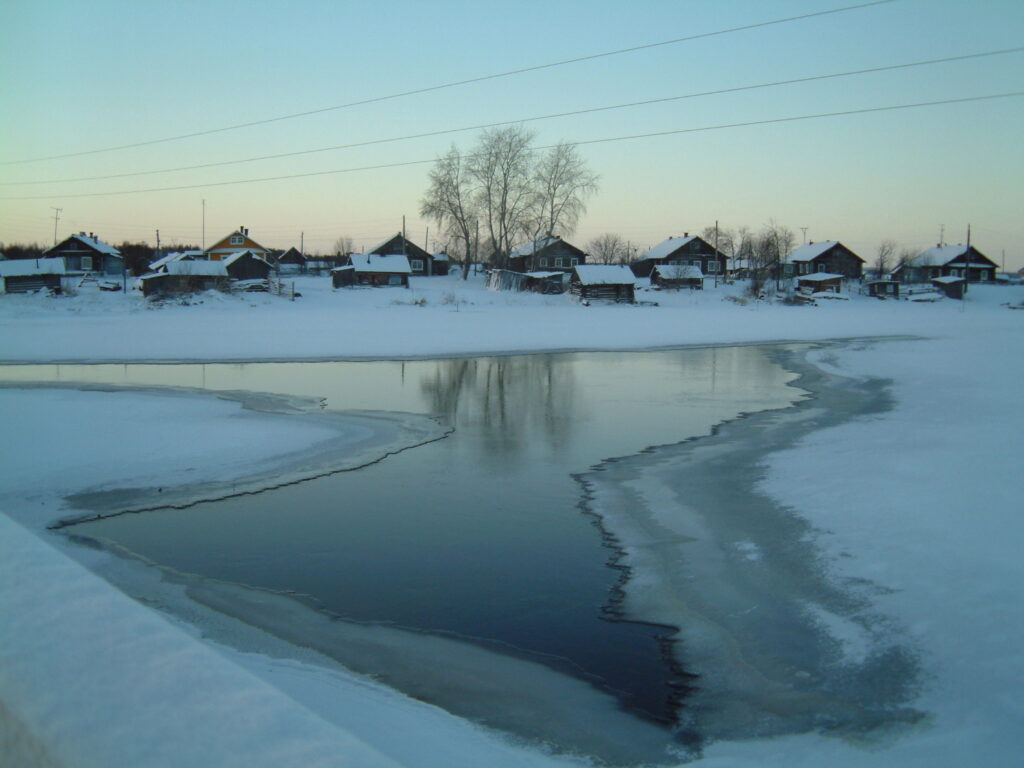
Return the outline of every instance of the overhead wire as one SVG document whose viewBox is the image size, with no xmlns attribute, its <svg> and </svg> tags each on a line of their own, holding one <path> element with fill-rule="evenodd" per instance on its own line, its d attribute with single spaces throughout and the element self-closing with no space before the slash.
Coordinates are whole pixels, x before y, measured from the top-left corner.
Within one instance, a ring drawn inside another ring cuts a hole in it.
<svg viewBox="0 0 1024 768">
<path fill-rule="evenodd" d="M 1024 52 L 1024 46 L 887 65 L 738 86 L 617 104 L 586 108 L 517 119 L 492 122 L 424 132 L 395 137 L 368 140 L 337 145 L 229 160 L 152 170 L 59 179 L 0 182 L 3 186 L 19 186 L 66 183 L 76 183 L 198 170 L 294 157 L 438 136 L 456 133 L 595 113 L 747 91 L 913 68 Z"/>
<path fill-rule="evenodd" d="M 885 106 L 747 121 L 698 127 L 651 132 L 572 142 L 578 146 L 711 131 L 854 115 L 1010 98 L 1024 96 L 1024 91 L 1008 92 Z M 1 196 L 0 200 L 64 199 L 111 196 L 197 189 L 314 177 L 366 171 L 398 168 L 433 163 L 437 159 L 432 158 L 347 168 L 289 174 L 256 178 L 195 184 L 114 191 L 32 196 Z M 532 152 L 551 149 L 555 144 L 532 148 Z"/>
<path fill-rule="evenodd" d="M 891 3 L 897 0 L 871 0 L 862 3 L 759 22 L 618 49 L 509 70 L 475 77 L 358 100 L 341 104 L 244 122 L 165 137 L 88 150 L 13 160 L 0 160 L 0 166 L 32 163 L 111 152 L 194 138 L 289 120 L 422 94 L 589 61 L 729 34 L 862 9 Z"/>
</svg>

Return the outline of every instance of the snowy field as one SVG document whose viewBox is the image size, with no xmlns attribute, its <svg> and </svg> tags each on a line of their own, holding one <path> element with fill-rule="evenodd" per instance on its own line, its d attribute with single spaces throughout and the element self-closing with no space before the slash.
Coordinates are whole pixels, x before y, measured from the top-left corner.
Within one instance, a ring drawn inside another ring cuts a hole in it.
<svg viewBox="0 0 1024 768">
<path fill-rule="evenodd" d="M 659 305 L 583 307 L 568 297 L 494 293 L 454 278 L 414 279 L 412 289 L 331 290 L 327 278 L 296 278 L 301 298 L 205 294 L 189 304 L 150 305 L 139 296 L 84 292 L 75 297 L 0 296 L 0 362 L 45 362 L 387 358 L 571 349 L 619 349 L 792 340 L 899 338 L 821 346 L 807 358 L 827 374 L 851 379 L 882 378 L 893 399 L 892 409 L 815 431 L 765 459 L 758 491 L 808 520 L 835 580 L 868 580 L 886 589 L 874 598 L 874 610 L 909 636 L 922 655 L 923 683 L 912 705 L 927 716 L 911 729 L 869 741 L 816 734 L 711 743 L 699 766 L 944 766 L 1012 764 L 1018 759 L 1024 673 L 1024 567 L 1018 554 L 1024 531 L 1016 482 L 1024 421 L 1018 398 L 1024 362 L 1024 313 L 1004 306 L 1024 299 L 1022 287 L 976 286 L 964 302 L 913 303 L 860 297 L 799 307 L 731 301 L 736 285 L 693 293 L 642 292 L 639 298 Z M 99 566 L 102 553 L 80 552 L 43 529 L 59 515 L 64 495 L 113 485 L 174 486 L 203 468 L 219 481 L 238 476 L 243 465 L 282 466 L 329 443 L 341 455 L 367 433 L 316 421 L 301 406 L 255 411 L 235 401 L 177 392 L 0 389 L 0 417 L 4 426 L 0 539 L 0 741 L 9 765 L 274 765 L 531 766 L 579 764 L 578 760 L 541 754 L 340 669 L 246 653 L 198 636 L 195 629 L 132 601 L 81 565 Z M 854 656 L 861 641 L 855 627 L 823 614 L 820 619 Z"/>
</svg>

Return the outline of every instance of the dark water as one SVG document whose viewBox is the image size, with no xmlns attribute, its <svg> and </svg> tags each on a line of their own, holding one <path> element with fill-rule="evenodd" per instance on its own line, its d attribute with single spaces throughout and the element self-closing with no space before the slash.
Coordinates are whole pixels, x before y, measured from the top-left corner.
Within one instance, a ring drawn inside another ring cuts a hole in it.
<svg viewBox="0 0 1024 768">
<path fill-rule="evenodd" d="M 663 722 L 673 718 L 669 696 L 679 673 L 667 663 L 658 639 L 672 633 L 667 628 L 605 619 L 619 574 L 607 565 L 611 553 L 592 519 L 580 512 L 581 487 L 573 476 L 602 460 L 708 433 L 712 425 L 742 413 L 784 406 L 797 395 L 786 383 L 792 378 L 764 348 L 722 348 L 640 353 L 561 354 L 433 361 L 163 366 L 24 366 L 17 376 L 132 385 L 174 384 L 207 388 L 271 392 L 325 398 L 327 407 L 432 413 L 456 428 L 449 438 L 393 456 L 376 465 L 248 497 L 113 518 L 74 527 L 75 534 L 106 538 L 159 564 L 187 573 L 268 589 L 297 591 L 334 615 L 361 622 L 378 622 L 471 640 L 494 650 L 538 661 L 613 693 L 628 710 Z"/>
</svg>

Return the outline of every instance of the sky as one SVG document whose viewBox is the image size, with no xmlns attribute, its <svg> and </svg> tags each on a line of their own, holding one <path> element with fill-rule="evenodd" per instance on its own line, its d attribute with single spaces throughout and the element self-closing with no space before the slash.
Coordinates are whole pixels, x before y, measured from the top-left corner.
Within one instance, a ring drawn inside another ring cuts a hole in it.
<svg viewBox="0 0 1024 768">
<path fill-rule="evenodd" d="M 1023 92 L 1024 51 L 539 120 L 545 115 L 1024 46 L 1024 4 L 1016 0 L 893 0 L 851 10 L 729 32 L 439 89 L 434 86 L 860 4 L 857 0 L 677 0 L 673 2 L 218 2 L 29 2 L 9 0 L 0 7 L 0 243 L 51 242 L 78 231 L 94 232 L 107 242 L 136 241 L 208 245 L 242 225 L 264 246 L 329 252 L 340 235 L 368 248 L 405 227 L 410 238 L 432 250 L 445 244 L 435 224 L 417 216 L 431 162 L 453 144 L 468 151 L 485 123 L 522 122 L 540 146 L 575 141 L 602 185 L 570 240 L 581 246 L 604 232 L 618 233 L 640 252 L 667 237 L 714 226 L 760 228 L 771 221 L 790 227 L 801 240 L 840 240 L 871 262 L 882 239 L 918 251 L 939 242 L 963 243 L 970 224 L 973 244 L 1006 269 L 1024 268 L 1024 96 L 721 128 L 714 126 Z M 363 142 L 360 146 L 267 160 L 161 173 L 155 171 Z M 315 114 L 170 141 L 152 141 L 315 110 Z"/>
</svg>

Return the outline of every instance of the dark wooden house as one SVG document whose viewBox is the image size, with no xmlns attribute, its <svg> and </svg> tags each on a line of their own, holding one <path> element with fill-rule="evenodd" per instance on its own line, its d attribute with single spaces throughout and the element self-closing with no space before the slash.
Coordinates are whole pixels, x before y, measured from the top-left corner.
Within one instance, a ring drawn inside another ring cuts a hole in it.
<svg viewBox="0 0 1024 768">
<path fill-rule="evenodd" d="M 230 280 L 225 264 L 220 261 L 194 260 L 181 260 L 164 264 L 164 270 L 144 275 L 138 279 L 144 296 L 169 297 L 177 296 L 209 290 L 228 291 Z"/>
<path fill-rule="evenodd" d="M 830 292 L 840 294 L 843 276 L 839 274 L 820 272 L 812 274 L 799 276 L 796 278 L 798 290 L 807 293 L 823 293 Z"/>
<path fill-rule="evenodd" d="M 925 251 L 897 267 L 893 272 L 893 278 L 906 283 L 921 283 L 940 277 L 966 277 L 967 282 L 994 282 L 998 266 L 991 260 L 972 246 L 958 245 L 939 245 Z"/>
<path fill-rule="evenodd" d="M 892 280 L 873 280 L 866 283 L 867 292 L 869 296 L 881 298 L 899 298 L 899 293 L 900 283 Z"/>
<path fill-rule="evenodd" d="M 81 232 L 71 236 L 44 252 L 44 256 L 51 258 L 59 258 L 63 260 L 65 273 L 69 275 L 99 274 L 121 276 L 124 268 L 124 260 L 118 249 L 102 241 L 92 233 Z"/>
<path fill-rule="evenodd" d="M 351 254 L 347 257 L 349 263 L 332 269 L 332 283 L 334 288 L 354 286 L 385 286 L 408 287 L 411 270 L 409 260 L 401 254 L 382 255 L 373 253 Z"/>
<path fill-rule="evenodd" d="M 512 271 L 525 273 L 558 270 L 569 274 L 576 265 L 586 264 L 586 254 L 580 249 L 557 236 L 548 235 L 537 239 L 529 241 L 518 246 L 509 255 L 507 268 Z"/>
<path fill-rule="evenodd" d="M 230 278 L 234 280 L 267 280 L 274 268 L 262 255 L 250 251 L 234 252 L 222 261 Z"/>
<path fill-rule="evenodd" d="M 296 247 L 290 247 L 289 249 L 278 254 L 276 254 L 275 259 L 278 270 L 283 273 L 294 273 L 298 272 L 303 273 L 306 271 L 307 261 L 306 257 Z"/>
<path fill-rule="evenodd" d="M 848 279 L 860 279 L 863 275 L 864 260 L 851 250 L 838 241 L 822 241 L 817 243 L 812 242 L 795 249 L 783 261 L 783 277 L 797 277 L 819 273 L 836 274 Z"/>
<path fill-rule="evenodd" d="M 640 258 L 630 265 L 633 272 L 637 277 L 650 277 L 655 266 L 662 265 L 697 266 L 705 276 L 724 276 L 726 272 L 727 257 L 700 237 L 685 232 L 683 237 L 670 237 L 649 250 Z"/>
<path fill-rule="evenodd" d="M 963 277 L 949 275 L 934 278 L 929 281 L 933 285 L 948 298 L 957 299 L 963 299 L 967 289 L 967 284 Z"/>
<path fill-rule="evenodd" d="M 633 303 L 635 296 L 636 279 L 629 267 L 618 265 L 577 265 L 573 270 L 570 277 L 570 292 L 582 299 L 601 299 Z"/>
<path fill-rule="evenodd" d="M 698 289 L 703 289 L 704 276 L 699 267 L 692 265 L 658 264 L 653 269 L 650 275 L 651 285 L 664 289 L 677 289 L 681 288 Z"/>
<path fill-rule="evenodd" d="M 366 251 L 367 254 L 388 255 L 399 255 L 407 258 L 411 276 L 442 276 L 448 274 L 448 259 L 446 254 L 442 254 L 441 258 L 429 253 L 406 238 L 400 232 L 372 248 Z"/>
<path fill-rule="evenodd" d="M 49 290 L 55 292 L 61 292 L 61 279 L 65 275 L 64 262 L 62 258 L 43 258 L 41 259 L 17 259 L 0 261 L 0 293 L 28 293 L 40 290 Z"/>
</svg>

